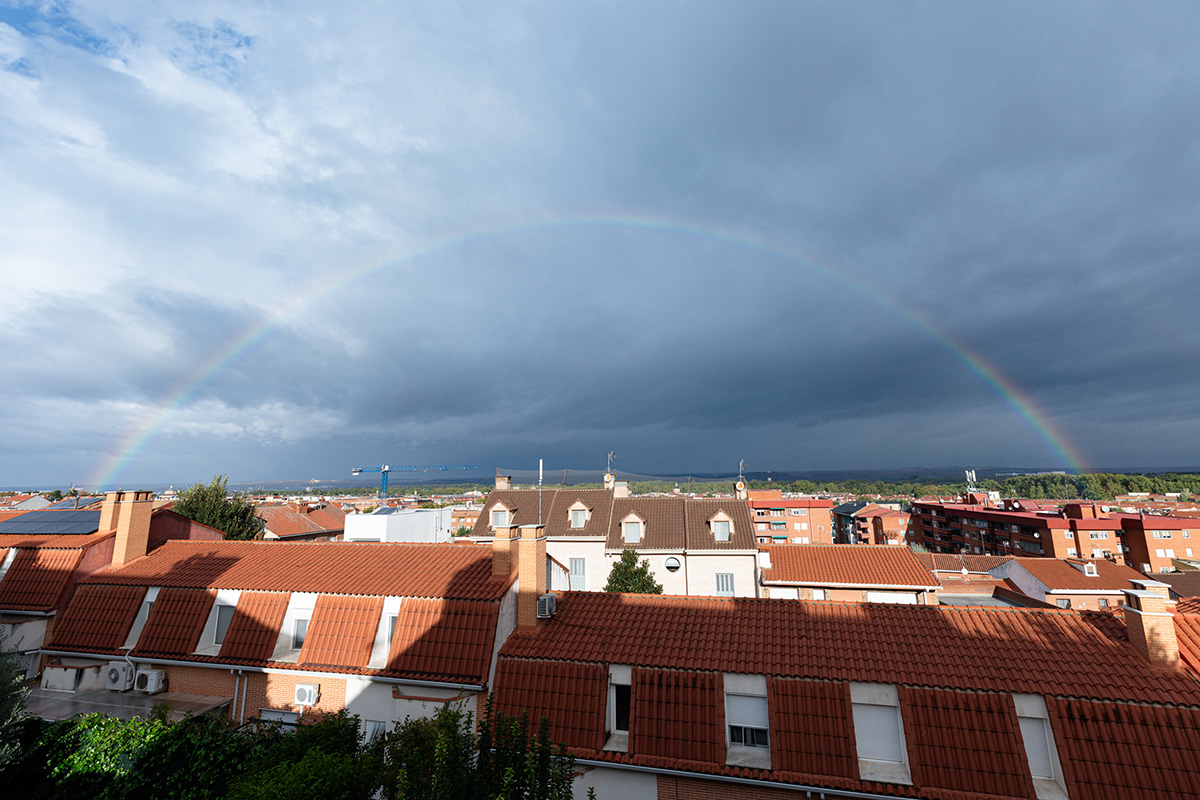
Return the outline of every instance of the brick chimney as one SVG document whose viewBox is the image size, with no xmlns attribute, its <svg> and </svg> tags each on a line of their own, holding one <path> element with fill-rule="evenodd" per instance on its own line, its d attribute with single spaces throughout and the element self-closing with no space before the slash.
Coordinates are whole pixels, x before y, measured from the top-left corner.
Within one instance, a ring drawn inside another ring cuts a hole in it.
<svg viewBox="0 0 1200 800">
<path fill-rule="evenodd" d="M 514 529 L 510 526 L 499 526 L 494 529 L 493 547 L 492 574 L 493 578 L 506 579 L 511 573 L 516 564 L 514 558 L 512 542 Z"/>
<path fill-rule="evenodd" d="M 510 490 L 511 488 L 511 476 L 501 475 L 497 474 L 495 477 L 495 490 L 499 491 Z"/>
<path fill-rule="evenodd" d="M 603 477 L 604 479 L 604 489 L 608 491 L 613 491 L 615 487 L 615 475 L 611 473 L 605 473 Z"/>
<path fill-rule="evenodd" d="M 1172 615 L 1165 610 L 1166 599 L 1157 592 L 1138 589 L 1128 589 L 1123 591 L 1126 597 L 1124 612 L 1130 644 L 1154 666 L 1170 667 L 1179 663 L 1179 649 Z"/>
<path fill-rule="evenodd" d="M 136 491 L 134 492 L 111 492 L 106 494 L 105 506 L 111 505 L 115 511 L 109 514 L 115 517 L 116 538 L 114 548 L 112 566 L 118 567 L 147 554 L 151 515 L 153 510 L 152 494 L 148 491 Z M 106 510 L 102 506 L 101 521 L 105 519 Z"/>
<path fill-rule="evenodd" d="M 546 550 L 545 525 L 520 525 L 520 537 L 517 541 L 518 579 L 518 597 L 517 630 L 532 630 L 537 625 L 537 600 L 546 593 Z"/>
<path fill-rule="evenodd" d="M 1150 579 L 1131 579 L 1129 582 L 1133 584 L 1137 589 L 1145 591 L 1153 592 L 1159 595 L 1165 600 L 1170 600 L 1170 593 L 1171 589 L 1170 585 L 1162 582 Z"/>
<path fill-rule="evenodd" d="M 101 506 L 101 514 L 98 531 L 105 532 L 112 530 L 116 528 L 119 497 L 123 496 L 122 492 L 113 491 L 105 493 L 105 498 Z"/>
</svg>

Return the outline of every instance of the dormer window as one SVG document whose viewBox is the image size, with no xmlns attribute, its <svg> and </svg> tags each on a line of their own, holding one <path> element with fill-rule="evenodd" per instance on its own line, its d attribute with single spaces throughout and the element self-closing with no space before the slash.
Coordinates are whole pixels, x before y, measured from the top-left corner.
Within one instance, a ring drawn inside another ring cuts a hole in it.
<svg viewBox="0 0 1200 800">
<path fill-rule="evenodd" d="M 714 535 L 715 541 L 722 542 L 728 542 L 730 539 L 730 533 L 731 523 L 726 520 L 714 520 L 712 524 L 712 528 Z"/>
<path fill-rule="evenodd" d="M 503 507 L 495 507 L 491 513 L 491 528 L 504 527 L 509 526 L 509 510 Z"/>
<path fill-rule="evenodd" d="M 218 605 L 216 611 L 217 611 L 216 626 L 214 634 L 214 646 L 220 646 L 223 644 L 224 640 L 235 611 L 235 606 L 229 605 Z"/>
<path fill-rule="evenodd" d="M 623 537 L 626 544 L 636 544 L 640 542 L 642 537 L 642 522 L 638 520 L 627 520 L 622 523 Z"/>
<path fill-rule="evenodd" d="M 587 523 L 590 517 L 590 509 L 580 501 L 576 501 L 576 503 L 569 508 L 569 521 L 571 529 L 582 529 Z"/>
</svg>

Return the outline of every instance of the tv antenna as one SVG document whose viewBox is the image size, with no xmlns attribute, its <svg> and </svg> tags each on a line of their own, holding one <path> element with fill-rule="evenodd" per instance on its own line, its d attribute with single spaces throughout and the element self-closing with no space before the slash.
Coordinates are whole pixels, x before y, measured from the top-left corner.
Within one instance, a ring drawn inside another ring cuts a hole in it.
<svg viewBox="0 0 1200 800">
<path fill-rule="evenodd" d="M 610 451 L 607 456 L 607 468 L 606 472 L 613 475 L 613 470 L 612 465 L 613 461 L 617 460 L 617 456 L 614 451 Z"/>
</svg>

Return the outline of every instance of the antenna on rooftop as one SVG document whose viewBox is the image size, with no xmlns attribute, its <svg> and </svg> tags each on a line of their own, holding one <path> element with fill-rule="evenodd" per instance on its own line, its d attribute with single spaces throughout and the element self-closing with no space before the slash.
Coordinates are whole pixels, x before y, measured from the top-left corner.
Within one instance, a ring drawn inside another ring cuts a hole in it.
<svg viewBox="0 0 1200 800">
<path fill-rule="evenodd" d="M 538 524 L 542 525 L 542 495 L 543 473 L 543 459 L 539 459 L 539 470 L 538 493 Z"/>
<path fill-rule="evenodd" d="M 974 492 L 975 488 L 976 474 L 975 470 L 966 470 L 965 474 L 967 482 L 968 492 Z"/>
<path fill-rule="evenodd" d="M 744 459 L 739 460 L 739 465 L 738 481 L 744 481 L 744 474 L 746 463 Z"/>
<path fill-rule="evenodd" d="M 616 460 L 617 456 L 614 451 L 609 451 L 607 458 L 607 468 L 606 472 L 609 474 L 613 474 L 612 462 Z"/>
</svg>

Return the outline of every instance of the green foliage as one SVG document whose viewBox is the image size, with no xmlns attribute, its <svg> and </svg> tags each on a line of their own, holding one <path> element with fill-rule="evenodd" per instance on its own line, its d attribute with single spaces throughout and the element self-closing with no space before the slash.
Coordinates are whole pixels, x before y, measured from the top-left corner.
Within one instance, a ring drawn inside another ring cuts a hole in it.
<svg viewBox="0 0 1200 800">
<path fill-rule="evenodd" d="M 650 571 L 650 566 L 648 560 L 643 560 L 639 565 L 636 551 L 631 548 L 626 547 L 610 572 L 605 588 L 605 592 L 618 592 L 656 594 L 662 594 L 664 588 L 655 581 Z"/>
<path fill-rule="evenodd" d="M 236 783 L 229 794 L 230 800 L 308 800 L 315 797 L 324 800 L 368 800 L 376 789 L 377 779 L 371 760 L 367 754 L 328 752 L 318 747 L 303 753 L 299 760 L 278 763 L 250 775 Z"/>
<path fill-rule="evenodd" d="M 61 490 L 56 489 L 48 494 L 47 499 L 53 502 L 57 502 L 63 500 L 63 494 Z"/>
<path fill-rule="evenodd" d="M 225 539 L 254 539 L 261 529 L 261 523 L 255 515 L 255 509 L 241 495 L 230 497 L 227 488 L 227 475 L 214 476 L 210 484 L 197 483 L 182 491 L 172 507 L 173 511 L 196 521 L 225 532 Z"/>
<path fill-rule="evenodd" d="M 5 766 L 18 758 L 21 750 L 21 736 L 24 726 L 26 692 L 24 670 L 21 666 L 17 653 L 11 650 L 2 650 L 0 654 L 0 771 L 4 770 Z M 5 644 L 0 638 L 0 648 Z"/>
</svg>

